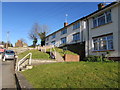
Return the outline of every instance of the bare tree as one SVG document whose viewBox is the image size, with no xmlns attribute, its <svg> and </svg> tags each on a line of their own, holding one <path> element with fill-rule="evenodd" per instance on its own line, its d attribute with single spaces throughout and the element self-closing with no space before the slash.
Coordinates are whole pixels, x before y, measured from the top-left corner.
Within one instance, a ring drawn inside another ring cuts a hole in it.
<svg viewBox="0 0 120 90">
<path fill-rule="evenodd" d="M 37 32 L 38 30 L 37 31 L 38 27 L 36 23 L 31 30 L 28 34 L 29 34 L 29 38 L 33 40 L 33 46 L 35 47 L 37 42 L 38 36 Z"/>
<path fill-rule="evenodd" d="M 29 36 L 33 41 L 33 46 L 35 43 L 35 46 L 39 37 L 41 41 L 41 46 L 45 45 L 45 42 L 46 34 L 50 31 L 47 25 L 40 25 L 37 23 L 35 23 L 32 29 L 29 34 Z"/>
<path fill-rule="evenodd" d="M 46 34 L 50 31 L 47 25 L 38 25 L 37 23 L 37 34 L 41 40 L 41 46 L 45 45 L 45 42 Z"/>
</svg>

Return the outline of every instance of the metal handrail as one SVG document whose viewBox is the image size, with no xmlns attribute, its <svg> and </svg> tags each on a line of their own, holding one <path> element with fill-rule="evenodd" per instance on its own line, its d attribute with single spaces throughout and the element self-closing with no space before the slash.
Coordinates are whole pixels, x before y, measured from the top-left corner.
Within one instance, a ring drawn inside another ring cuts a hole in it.
<svg viewBox="0 0 120 90">
<path fill-rule="evenodd" d="M 55 58 L 56 56 L 56 52 L 54 44 L 53 46 L 51 46 L 50 51 L 50 55 L 52 52 L 52 47 L 53 49 L 55 52 Z"/>
<path fill-rule="evenodd" d="M 26 60 L 30 60 L 28 62 L 29 65 L 31 65 L 32 55 L 32 53 L 28 53 L 27 55 L 20 60 L 18 61 L 17 68 L 18 72 L 20 68 L 20 65 L 26 61 Z M 30 59 L 24 59 L 29 56 L 30 54 Z"/>
</svg>

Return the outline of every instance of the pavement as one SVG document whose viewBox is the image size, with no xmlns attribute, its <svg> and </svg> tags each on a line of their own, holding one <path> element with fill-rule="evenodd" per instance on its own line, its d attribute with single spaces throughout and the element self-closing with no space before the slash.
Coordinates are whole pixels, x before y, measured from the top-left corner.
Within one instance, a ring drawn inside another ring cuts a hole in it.
<svg viewBox="0 0 120 90">
<path fill-rule="evenodd" d="M 2 62 L 2 88 L 16 88 L 15 74 L 14 69 L 14 61 L 12 60 L 8 60 L 10 61 L 6 60 L 8 61 Z"/>
<path fill-rule="evenodd" d="M 16 73 L 16 74 L 19 84 L 20 88 L 24 88 L 25 90 L 29 89 L 28 90 L 32 89 L 33 90 L 33 86 L 27 81 L 29 80 L 25 80 L 27 79 L 19 72 Z"/>
</svg>

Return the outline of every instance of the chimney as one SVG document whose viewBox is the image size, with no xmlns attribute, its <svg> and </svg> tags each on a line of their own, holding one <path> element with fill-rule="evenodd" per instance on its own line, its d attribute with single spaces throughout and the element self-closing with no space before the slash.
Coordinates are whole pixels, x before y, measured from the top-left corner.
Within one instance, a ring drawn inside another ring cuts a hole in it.
<svg viewBox="0 0 120 90">
<path fill-rule="evenodd" d="M 98 7 L 99 10 L 105 7 L 105 4 L 104 3 L 100 3 L 99 2 Z"/>
<path fill-rule="evenodd" d="M 64 22 L 64 27 L 65 27 L 69 24 L 67 22 Z"/>
</svg>

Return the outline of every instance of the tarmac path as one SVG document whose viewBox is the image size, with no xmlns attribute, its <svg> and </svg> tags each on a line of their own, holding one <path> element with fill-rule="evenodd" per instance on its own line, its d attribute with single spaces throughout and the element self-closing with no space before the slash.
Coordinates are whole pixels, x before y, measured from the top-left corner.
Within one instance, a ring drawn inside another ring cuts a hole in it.
<svg viewBox="0 0 120 90">
<path fill-rule="evenodd" d="M 14 68 L 14 61 L 12 60 L 8 60 L 4 62 L 2 62 L 2 88 L 16 88 L 16 85 L 15 77 L 14 73 L 15 75 Z"/>
</svg>

